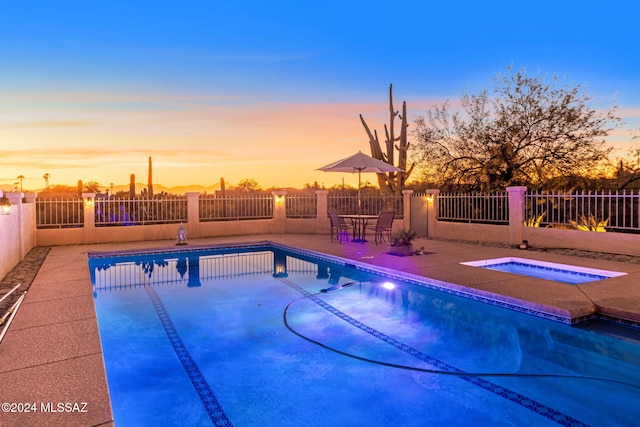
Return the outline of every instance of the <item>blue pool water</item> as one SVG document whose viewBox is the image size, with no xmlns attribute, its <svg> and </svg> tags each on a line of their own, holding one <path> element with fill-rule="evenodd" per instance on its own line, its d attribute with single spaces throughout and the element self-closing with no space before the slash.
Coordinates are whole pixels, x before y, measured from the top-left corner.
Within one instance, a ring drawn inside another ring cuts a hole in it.
<svg viewBox="0 0 640 427">
<path fill-rule="evenodd" d="M 504 262 L 506 263 L 491 264 L 484 267 L 484 268 L 517 274 L 549 280 L 572 284 L 578 284 L 605 279 L 608 277 L 602 275 L 569 271 L 561 269 L 540 266 L 533 264 L 518 262 Z"/>
<path fill-rule="evenodd" d="M 640 417 L 640 390 L 635 384 L 640 384 L 640 332 L 597 321 L 572 326 L 432 289 L 431 284 L 397 280 L 394 274 L 379 275 L 362 265 L 275 246 L 259 245 L 233 249 L 173 252 L 125 256 L 90 255 L 96 308 L 116 426 L 197 425 L 271 426 L 506 425 L 634 425 Z"/>
<path fill-rule="evenodd" d="M 466 262 L 460 264 L 483 268 L 537 278 L 571 284 L 578 284 L 601 280 L 627 274 L 622 272 L 595 269 L 563 264 L 553 263 L 513 257 L 503 258 Z"/>
</svg>

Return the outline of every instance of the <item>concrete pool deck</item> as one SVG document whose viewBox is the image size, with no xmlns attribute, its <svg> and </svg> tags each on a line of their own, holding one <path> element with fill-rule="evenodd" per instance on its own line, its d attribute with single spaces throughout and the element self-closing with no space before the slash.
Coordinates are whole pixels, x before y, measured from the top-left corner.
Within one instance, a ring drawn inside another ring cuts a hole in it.
<svg viewBox="0 0 640 427">
<path fill-rule="evenodd" d="M 173 241 L 142 242 L 54 247 L 42 256 L 41 266 L 37 260 L 22 262 L 13 280 L 32 281 L 25 299 L 0 347 L 0 403 L 15 403 L 13 408 L 23 413 L 0 411 L 0 425 L 105 426 L 114 425 L 109 399 L 87 259 L 88 253 L 159 248 L 176 248 Z M 479 293 L 500 295 L 506 300 L 525 306 L 541 308 L 548 312 L 571 318 L 580 317 L 594 313 L 640 322 L 640 258 L 557 250 L 549 252 L 424 239 L 415 240 L 415 248 L 424 247 L 426 255 L 398 257 L 387 254 L 387 244 L 330 242 L 327 235 L 260 235 L 189 240 L 191 246 L 226 243 L 270 240 L 282 244 L 325 253 L 458 285 Z M 628 275 L 578 285 L 571 285 L 461 265 L 460 262 L 501 257 L 518 257 L 623 272 Z"/>
</svg>

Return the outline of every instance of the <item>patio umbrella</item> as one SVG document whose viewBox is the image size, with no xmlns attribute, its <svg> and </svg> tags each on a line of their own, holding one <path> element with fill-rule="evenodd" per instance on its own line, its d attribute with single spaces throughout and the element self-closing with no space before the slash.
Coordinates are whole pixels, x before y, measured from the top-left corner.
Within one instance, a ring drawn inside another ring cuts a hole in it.
<svg viewBox="0 0 640 427">
<path fill-rule="evenodd" d="M 358 153 L 343 159 L 337 161 L 317 169 L 326 172 L 349 172 L 353 173 L 358 172 L 358 209 L 360 209 L 360 202 L 361 174 L 363 173 L 377 173 L 402 172 L 403 170 L 383 161 L 374 158 L 359 151 Z"/>
</svg>

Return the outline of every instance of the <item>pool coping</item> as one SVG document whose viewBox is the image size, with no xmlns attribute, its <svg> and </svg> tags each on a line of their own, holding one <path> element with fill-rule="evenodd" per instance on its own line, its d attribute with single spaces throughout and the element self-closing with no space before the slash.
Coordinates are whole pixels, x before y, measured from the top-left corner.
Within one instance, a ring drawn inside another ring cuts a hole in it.
<svg viewBox="0 0 640 427">
<path fill-rule="evenodd" d="M 461 262 L 461 264 L 481 268 L 490 268 L 497 265 L 513 263 L 518 264 L 522 264 L 528 266 L 546 268 L 552 270 L 557 270 L 571 274 L 594 276 L 598 276 L 598 280 L 625 275 L 628 273 L 606 270 L 584 267 L 579 267 L 562 263 L 540 261 L 517 257 L 505 257 L 501 258 L 484 259 L 475 261 Z"/>
<path fill-rule="evenodd" d="M 572 318 L 564 311 L 548 306 L 532 303 L 502 295 L 455 284 L 455 283 L 430 278 L 426 281 L 424 276 L 398 271 L 393 269 L 379 266 L 374 267 L 366 263 L 328 255 L 318 252 L 305 250 L 272 242 L 273 246 L 303 255 L 314 254 L 319 258 L 337 262 L 346 267 L 351 267 L 360 271 L 378 274 L 388 278 L 407 282 L 414 285 L 435 290 L 492 305 L 498 306 L 520 312 L 551 320 L 569 324 L 583 321 L 586 317 Z"/>
<path fill-rule="evenodd" d="M 204 244 L 176 247 L 162 247 L 139 250 L 134 249 L 128 250 L 88 252 L 88 259 L 136 255 L 144 255 L 187 252 L 207 250 L 277 248 L 308 257 L 312 256 L 318 259 L 333 262 L 343 266 L 370 273 L 381 274 L 387 278 L 404 281 L 414 285 L 435 290 L 538 317 L 567 324 L 575 324 L 596 318 L 606 319 L 624 325 L 640 328 L 640 322 L 627 319 L 619 319 L 610 315 L 604 315 L 597 312 L 597 307 L 593 305 L 593 311 L 585 313 L 583 309 L 579 314 L 550 305 L 542 304 L 458 284 L 426 277 L 364 262 L 280 243 L 272 240 L 259 240 L 255 241 L 212 244 Z M 483 266 L 490 261 L 513 260 L 532 261 L 542 265 L 553 265 L 570 266 L 569 264 L 553 263 L 516 257 L 503 257 L 486 260 L 463 262 L 459 264 L 476 267 Z M 580 267 L 574 267 L 579 271 L 611 271 Z M 612 272 L 616 274 L 606 278 L 616 277 L 628 274 L 623 272 Z"/>
</svg>

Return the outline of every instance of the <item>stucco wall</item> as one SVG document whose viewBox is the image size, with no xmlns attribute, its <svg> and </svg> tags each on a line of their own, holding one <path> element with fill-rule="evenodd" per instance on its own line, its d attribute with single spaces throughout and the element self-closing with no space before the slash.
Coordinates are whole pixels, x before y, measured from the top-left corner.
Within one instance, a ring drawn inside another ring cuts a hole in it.
<svg viewBox="0 0 640 427">
<path fill-rule="evenodd" d="M 631 255 L 640 256 L 640 235 L 611 232 L 596 232 L 547 228 L 523 227 L 523 238 L 528 241 L 530 245 L 536 247 L 559 248 L 566 248 Z"/>
<path fill-rule="evenodd" d="M 19 193 L 4 193 L 11 202 L 12 206 L 10 215 L 0 215 L 0 240 L 2 243 L 0 246 L 0 278 L 4 278 L 5 275 L 15 267 L 36 244 L 35 210 L 34 195 Z M 23 197 L 27 200 L 23 203 Z M 2 194 L 0 191 L 0 198 Z"/>
<path fill-rule="evenodd" d="M 445 239 L 472 241 L 499 243 L 509 243 L 509 226 L 485 224 L 475 224 L 451 222 L 437 221 L 435 227 L 435 237 Z"/>
<path fill-rule="evenodd" d="M 21 233 L 19 223 L 19 219 L 18 215 L 13 214 L 11 215 L 0 215 L 0 231 L 1 241 L 7 244 L 0 244 L 0 277 L 4 277 L 22 258 L 19 242 Z"/>
<path fill-rule="evenodd" d="M 179 224 L 129 226 L 72 228 L 64 229 L 37 229 L 37 242 L 39 246 L 126 242 L 135 241 L 175 240 Z M 187 239 L 194 238 L 239 235 L 291 233 L 328 233 L 328 222 L 326 230 L 317 229 L 317 220 L 288 220 L 266 219 L 264 220 L 221 221 L 189 223 L 184 224 L 187 230 Z"/>
</svg>

